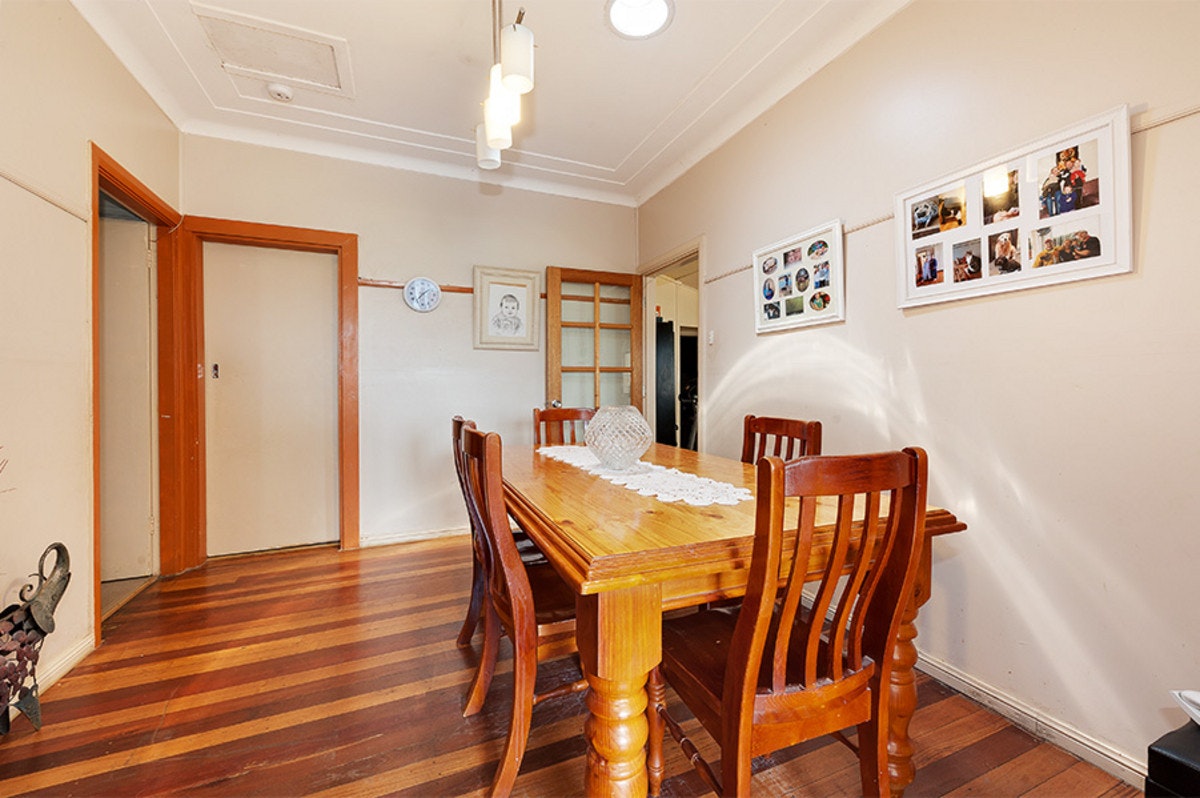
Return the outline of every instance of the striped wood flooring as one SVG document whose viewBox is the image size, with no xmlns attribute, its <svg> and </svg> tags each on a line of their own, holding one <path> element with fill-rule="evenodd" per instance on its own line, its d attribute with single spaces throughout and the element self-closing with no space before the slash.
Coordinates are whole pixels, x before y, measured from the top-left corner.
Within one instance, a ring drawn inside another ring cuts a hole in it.
<svg viewBox="0 0 1200 798">
<path fill-rule="evenodd" d="M 492 776 L 506 727 L 512 676 L 507 645 L 483 714 L 463 720 L 460 710 L 479 647 L 460 649 L 454 644 L 469 590 L 470 548 L 465 537 L 344 552 L 322 547 L 213 560 L 200 569 L 153 584 L 105 623 L 105 643 L 43 695 L 43 729 L 36 733 L 23 717 L 0 743 L 0 795 L 139 796 L 179 793 L 198 796 L 483 796 Z M 920 706 L 911 725 L 918 773 L 909 796 L 1137 796 L 1139 791 L 1037 739 L 926 676 L 919 676 Z M 516 795 L 567 796 L 582 793 L 584 697 L 574 695 L 539 705 Z M 757 761 L 755 787 L 760 795 L 833 796 L 858 794 L 856 759 L 843 745 L 824 738 Z M 666 796 L 700 795 L 704 789 L 669 739 Z M 574 677 L 574 663 L 564 660 L 542 666 L 545 684 Z M 712 755 L 713 745 L 681 706 L 676 709 L 696 738 Z"/>
</svg>

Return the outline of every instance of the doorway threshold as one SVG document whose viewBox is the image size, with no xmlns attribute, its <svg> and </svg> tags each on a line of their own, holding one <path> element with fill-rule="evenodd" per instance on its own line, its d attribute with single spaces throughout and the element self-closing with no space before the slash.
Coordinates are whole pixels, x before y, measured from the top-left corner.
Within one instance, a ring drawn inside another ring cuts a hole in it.
<svg viewBox="0 0 1200 798">
<path fill-rule="evenodd" d="M 101 621 L 107 620 L 114 613 L 156 580 L 152 575 L 125 579 L 107 581 L 101 582 Z"/>
</svg>

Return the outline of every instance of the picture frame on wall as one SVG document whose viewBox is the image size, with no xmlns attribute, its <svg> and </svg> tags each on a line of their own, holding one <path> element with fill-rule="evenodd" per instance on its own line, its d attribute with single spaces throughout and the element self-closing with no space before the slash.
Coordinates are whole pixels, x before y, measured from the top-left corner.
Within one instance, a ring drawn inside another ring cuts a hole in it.
<svg viewBox="0 0 1200 798">
<path fill-rule="evenodd" d="M 757 250 L 753 254 L 753 292 L 756 332 L 760 334 L 806 326 L 820 325 L 844 320 L 844 281 L 843 234 L 841 220 L 834 220 Z"/>
<path fill-rule="evenodd" d="M 539 348 L 540 326 L 539 314 L 540 296 L 538 272 L 475 266 L 473 291 L 474 303 L 474 348 L 481 349 L 534 350 Z"/>
<path fill-rule="evenodd" d="M 971 167 L 895 195 L 898 303 L 903 308 L 1079 280 L 1132 271 L 1130 132 L 1127 106 L 1122 106 Z"/>
</svg>

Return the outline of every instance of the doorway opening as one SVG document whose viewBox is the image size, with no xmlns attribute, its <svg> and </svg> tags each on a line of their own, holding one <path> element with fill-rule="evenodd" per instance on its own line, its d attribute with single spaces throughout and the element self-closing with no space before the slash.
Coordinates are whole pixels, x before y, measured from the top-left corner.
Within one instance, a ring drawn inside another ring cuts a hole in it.
<svg viewBox="0 0 1200 798">
<path fill-rule="evenodd" d="M 155 293 L 156 231 L 145 219 L 102 191 L 99 200 L 98 317 L 97 424 L 102 445 L 99 451 L 100 614 L 102 622 L 155 579 L 158 573 L 158 492 Z"/>
<path fill-rule="evenodd" d="M 694 247 L 681 256 L 670 259 L 665 266 L 647 274 L 648 293 L 653 293 L 647 304 L 653 309 L 655 330 L 653 368 L 648 369 L 653 383 L 647 387 L 653 399 L 647 404 L 654 408 L 652 424 L 657 442 L 694 450 L 698 450 L 699 374 L 699 249 Z"/>
</svg>

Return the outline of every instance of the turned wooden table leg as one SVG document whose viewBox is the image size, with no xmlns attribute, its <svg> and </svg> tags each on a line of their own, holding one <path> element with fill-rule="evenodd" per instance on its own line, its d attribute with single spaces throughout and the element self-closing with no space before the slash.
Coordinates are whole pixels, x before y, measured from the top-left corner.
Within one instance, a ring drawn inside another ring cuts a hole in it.
<svg viewBox="0 0 1200 798">
<path fill-rule="evenodd" d="M 888 769 L 892 796 L 901 796 L 915 777 L 915 768 L 912 762 L 913 751 L 908 733 L 909 725 L 917 705 L 917 692 L 913 668 L 917 660 L 917 652 L 913 640 L 917 634 L 914 622 L 917 610 L 915 604 L 910 604 L 903 617 L 894 651 L 890 679 L 888 746 Z"/>
<path fill-rule="evenodd" d="M 590 688 L 587 698 L 589 716 L 585 723 L 585 737 L 588 745 L 585 789 L 587 796 L 617 796 L 639 798 L 647 794 L 646 745 L 648 735 L 646 682 L 649 671 L 661 658 L 661 591 L 656 584 L 579 597 L 577 601 L 577 638 L 581 661 Z"/>
<path fill-rule="evenodd" d="M 918 656 L 914 641 L 917 635 L 915 622 L 919 609 L 931 598 L 932 580 L 931 542 L 927 539 L 921 553 L 921 560 L 912 597 L 903 614 L 893 655 L 890 677 L 888 745 L 888 770 L 892 795 L 898 798 L 915 778 L 915 767 L 912 762 L 913 751 L 909 735 L 909 725 L 917 706 L 917 693 L 914 669 Z"/>
</svg>

